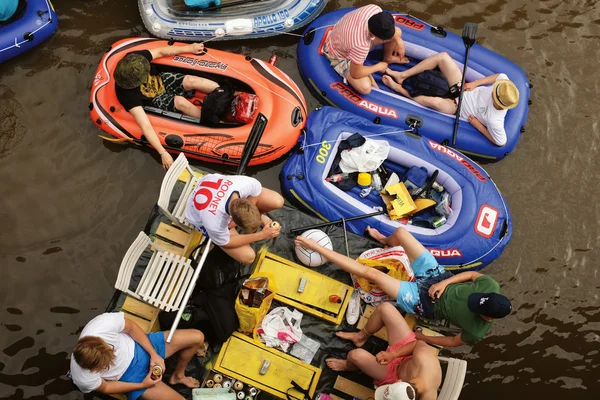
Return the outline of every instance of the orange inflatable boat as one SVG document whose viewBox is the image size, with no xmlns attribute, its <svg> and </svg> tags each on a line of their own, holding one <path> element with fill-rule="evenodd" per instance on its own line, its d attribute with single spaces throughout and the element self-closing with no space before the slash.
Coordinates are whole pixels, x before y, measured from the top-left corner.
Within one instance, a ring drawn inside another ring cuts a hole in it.
<svg viewBox="0 0 600 400">
<path fill-rule="evenodd" d="M 258 97 L 257 109 L 250 123 L 221 123 L 216 127 L 201 126 L 199 120 L 179 113 L 168 112 L 152 107 L 144 107 L 151 122 L 165 149 L 174 154 L 183 152 L 188 156 L 205 161 L 230 164 L 239 162 L 245 143 L 251 137 L 262 137 L 249 165 L 256 165 L 271 162 L 287 153 L 297 142 L 299 136 L 304 127 L 307 115 L 307 106 L 300 90 L 290 77 L 273 65 L 277 57 L 272 57 L 272 63 L 240 55 L 208 48 L 203 55 L 183 54 L 158 58 L 152 61 L 159 71 L 179 72 L 211 79 L 221 84 L 228 81 L 236 91 L 253 94 Z M 90 104 L 90 115 L 95 124 L 105 132 L 124 141 L 129 141 L 139 144 L 148 144 L 134 118 L 117 100 L 114 80 L 112 74 L 119 60 L 132 51 L 150 49 L 168 45 L 179 46 L 186 44 L 148 38 L 131 38 L 116 42 L 101 60 L 92 85 Z"/>
</svg>

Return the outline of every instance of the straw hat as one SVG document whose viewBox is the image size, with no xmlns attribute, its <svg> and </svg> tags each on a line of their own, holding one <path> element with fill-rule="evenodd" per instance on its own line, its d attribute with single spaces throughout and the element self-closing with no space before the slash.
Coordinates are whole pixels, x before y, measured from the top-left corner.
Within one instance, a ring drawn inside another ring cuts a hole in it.
<svg viewBox="0 0 600 400">
<path fill-rule="evenodd" d="M 519 92 L 513 82 L 509 80 L 502 79 L 496 81 L 493 86 L 492 95 L 497 104 L 503 109 L 511 109 L 515 107 L 518 103 L 519 99 Z"/>
<path fill-rule="evenodd" d="M 150 63 L 145 57 L 139 54 L 131 53 L 125 56 L 117 65 L 114 74 L 115 81 L 117 85 L 125 89 L 132 89 L 138 87 L 143 83 L 147 81 L 150 70 Z"/>
</svg>

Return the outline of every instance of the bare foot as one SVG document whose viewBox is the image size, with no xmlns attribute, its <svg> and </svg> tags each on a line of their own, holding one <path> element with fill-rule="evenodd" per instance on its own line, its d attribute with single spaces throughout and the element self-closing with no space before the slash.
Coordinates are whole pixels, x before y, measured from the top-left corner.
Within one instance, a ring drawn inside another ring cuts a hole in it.
<svg viewBox="0 0 600 400">
<path fill-rule="evenodd" d="M 200 382 L 196 379 L 192 377 L 186 376 L 182 376 L 178 377 L 174 375 L 172 375 L 169 381 L 169 385 L 182 384 L 190 388 L 196 388 L 200 387 Z"/>
<path fill-rule="evenodd" d="M 325 360 L 328 367 L 334 371 L 351 371 L 355 368 L 351 368 L 348 364 L 346 360 L 330 358 Z"/>
<path fill-rule="evenodd" d="M 352 341 L 355 345 L 355 346 L 359 348 L 363 346 L 366 342 L 368 338 L 368 335 L 367 335 L 362 331 L 358 332 L 336 332 L 336 336 L 340 337 L 341 339 L 348 340 Z"/>
<path fill-rule="evenodd" d="M 403 57 L 401 61 L 400 60 L 399 64 L 405 64 L 410 63 L 410 59 L 409 61 L 408 57 L 404 56 L 406 57 Z"/>
<path fill-rule="evenodd" d="M 404 74 L 402 72 L 391 70 L 393 69 L 387 68 L 385 72 L 385 74 L 386 74 L 392 77 L 396 82 L 401 83 L 405 78 Z M 408 59 L 406 59 L 407 61 L 408 63 Z"/>
<path fill-rule="evenodd" d="M 369 226 L 367 228 L 367 231 L 371 237 L 382 244 L 386 244 L 385 241 L 388 238 L 382 234 L 376 229 Z"/>
<path fill-rule="evenodd" d="M 389 87 L 393 90 L 397 92 L 400 92 L 400 90 L 402 87 L 401 85 L 397 83 L 388 75 L 383 75 L 382 77 L 382 81 L 385 85 Z"/>
</svg>

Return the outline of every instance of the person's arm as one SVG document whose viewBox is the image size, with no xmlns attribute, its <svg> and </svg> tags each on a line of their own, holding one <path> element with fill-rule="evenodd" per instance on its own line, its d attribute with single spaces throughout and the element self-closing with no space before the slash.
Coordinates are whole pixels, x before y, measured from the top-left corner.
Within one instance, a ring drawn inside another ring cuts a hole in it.
<svg viewBox="0 0 600 400">
<path fill-rule="evenodd" d="M 279 235 L 281 227 L 273 227 L 269 225 L 265 225 L 260 232 L 249 234 L 244 234 L 231 236 L 229 242 L 224 245 L 219 246 L 225 248 L 235 248 L 239 247 L 256 242 L 261 240 L 273 238 Z"/>
<path fill-rule="evenodd" d="M 183 53 L 187 53 L 198 54 L 204 51 L 204 45 L 200 43 L 194 43 L 184 46 L 165 46 L 149 50 L 152 55 L 153 59 L 173 55 L 177 55 Z"/>
<path fill-rule="evenodd" d="M 167 170 L 172 165 L 173 161 L 172 157 L 163 147 L 142 106 L 137 106 L 130 109 L 129 111 L 132 115 L 140 127 L 145 138 L 155 150 L 159 153 L 163 167 Z"/>
<path fill-rule="evenodd" d="M 474 89 L 478 87 L 479 86 L 491 85 L 492 84 L 496 81 L 500 74 L 494 74 L 471 82 L 465 83 L 465 88 L 464 86 L 465 91 L 469 91 Z"/>
<path fill-rule="evenodd" d="M 127 334 L 145 350 L 150 356 L 150 366 L 159 365 L 165 372 L 165 365 L 164 360 L 156 351 L 150 342 L 147 336 L 144 332 L 136 323 L 125 318 L 125 327 L 123 332 Z"/>
<path fill-rule="evenodd" d="M 383 44 L 384 54 L 383 61 L 389 63 L 406 63 L 410 61 L 405 57 L 405 45 L 402 39 L 402 32 L 400 28 L 396 27 L 396 32 L 393 38 L 389 41 Z"/>
<path fill-rule="evenodd" d="M 157 384 L 162 380 L 158 379 L 152 379 L 151 375 L 151 371 L 149 369 L 149 373 L 143 381 L 139 383 L 134 383 L 115 381 L 105 381 L 103 378 L 101 385 L 95 390 L 108 395 L 113 394 L 117 394 L 130 392 L 138 390 L 145 389 L 149 388 Z"/>
<path fill-rule="evenodd" d="M 480 277 L 484 275 L 480 273 L 473 271 L 469 271 L 467 272 L 463 272 L 441 281 L 435 284 L 431 285 L 428 293 L 433 299 L 440 298 L 443 293 L 448 285 L 469 281 L 474 281 Z"/>
<path fill-rule="evenodd" d="M 444 347 L 457 347 L 466 344 L 461 338 L 461 334 L 456 335 L 451 337 L 441 336 L 429 336 L 425 335 L 420 332 L 415 332 L 417 339 L 426 343 Z"/>
<path fill-rule="evenodd" d="M 366 66 L 361 64 L 357 64 L 353 62 L 350 63 L 349 74 L 354 79 L 358 79 L 366 77 L 374 73 L 379 72 L 384 72 L 388 66 L 388 63 L 382 61 L 374 65 L 370 66 Z"/>
<path fill-rule="evenodd" d="M 491 142 L 495 145 L 498 146 L 502 146 L 506 143 L 499 143 L 497 142 L 489 131 L 478 118 L 472 115 L 471 114 L 468 118 L 469 123 L 474 127 L 481 133 Z"/>
<path fill-rule="evenodd" d="M 407 356 L 413 354 L 415 347 L 418 342 L 417 341 L 413 341 L 404 345 L 397 349 L 390 352 L 386 351 L 382 351 L 377 354 L 376 357 L 377 362 L 382 365 L 386 365 L 393 360 L 400 357 Z"/>
</svg>

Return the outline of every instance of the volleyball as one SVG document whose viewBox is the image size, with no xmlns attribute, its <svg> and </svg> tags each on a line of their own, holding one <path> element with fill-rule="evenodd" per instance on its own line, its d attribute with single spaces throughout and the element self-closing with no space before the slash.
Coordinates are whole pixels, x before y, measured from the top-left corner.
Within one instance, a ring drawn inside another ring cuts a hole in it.
<svg viewBox="0 0 600 400">
<path fill-rule="evenodd" d="M 305 265 L 309 267 L 315 267 L 320 266 L 327 262 L 326 258 L 321 255 L 317 252 L 300 246 L 296 246 L 295 250 L 297 258 Z M 324 232 L 317 229 L 312 229 L 304 232 L 301 236 L 305 238 L 308 238 L 313 240 L 322 246 L 331 250 L 334 250 L 329 236 Z"/>
</svg>

